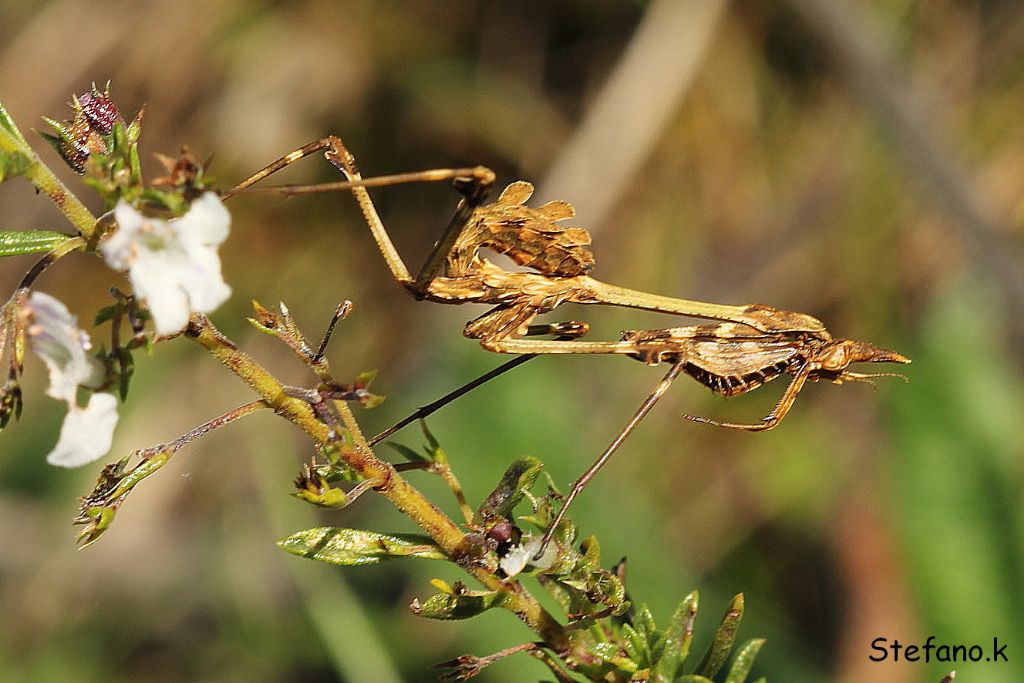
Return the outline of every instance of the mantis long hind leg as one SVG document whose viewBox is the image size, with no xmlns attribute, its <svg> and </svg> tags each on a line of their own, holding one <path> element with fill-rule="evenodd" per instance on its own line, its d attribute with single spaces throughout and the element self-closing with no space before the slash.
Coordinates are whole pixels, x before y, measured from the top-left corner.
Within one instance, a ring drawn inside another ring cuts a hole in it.
<svg viewBox="0 0 1024 683">
<path fill-rule="evenodd" d="M 485 383 L 515 368 L 536 357 L 535 355 L 521 355 L 506 362 L 430 403 L 420 407 L 414 412 L 370 439 L 367 444 L 373 446 L 397 431 L 417 420 L 425 418 L 439 409 Z"/>
<path fill-rule="evenodd" d="M 650 411 L 681 372 L 686 363 L 686 359 L 680 359 L 674 363 L 662 380 L 640 406 L 632 417 L 594 462 L 574 483 L 562 506 L 542 538 L 539 550 L 533 558 L 535 562 L 542 557 L 552 537 L 574 499 L 580 494 L 586 485 L 608 461 L 621 444 Z"/>
<path fill-rule="evenodd" d="M 422 406 L 409 415 L 369 440 L 369 445 L 373 446 L 404 427 L 419 419 L 423 419 L 446 405 L 487 382 L 537 357 L 537 354 L 522 354 L 489 371 L 426 405 Z M 577 338 L 587 332 L 589 328 L 586 324 L 575 321 L 533 325 L 527 331 L 528 336 L 552 334 L 556 335 L 555 343 L 560 343 Z"/>
</svg>

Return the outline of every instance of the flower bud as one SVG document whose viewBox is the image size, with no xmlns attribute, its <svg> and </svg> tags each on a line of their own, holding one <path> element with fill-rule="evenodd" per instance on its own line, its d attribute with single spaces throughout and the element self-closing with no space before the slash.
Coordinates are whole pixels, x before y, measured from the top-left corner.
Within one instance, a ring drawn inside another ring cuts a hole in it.
<svg viewBox="0 0 1024 683">
<path fill-rule="evenodd" d="M 95 154 L 105 155 L 109 153 L 111 147 L 113 130 L 116 123 L 126 123 L 119 111 L 110 98 L 109 86 L 101 93 L 94 84 L 91 91 L 75 96 L 71 104 L 74 116 L 72 120 L 61 123 L 49 118 L 43 118 L 56 131 L 56 136 L 43 134 L 45 138 L 51 143 L 69 166 L 79 174 L 84 174 L 89 157 Z"/>
</svg>

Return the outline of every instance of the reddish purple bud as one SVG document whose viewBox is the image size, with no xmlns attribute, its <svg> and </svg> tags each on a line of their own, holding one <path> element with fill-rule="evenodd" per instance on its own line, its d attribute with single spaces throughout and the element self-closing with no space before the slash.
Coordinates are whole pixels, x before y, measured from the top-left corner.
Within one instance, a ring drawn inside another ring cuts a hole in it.
<svg viewBox="0 0 1024 683">
<path fill-rule="evenodd" d="M 95 88 L 90 92 L 80 95 L 77 100 L 81 107 L 81 111 L 88 121 L 93 130 L 102 135 L 110 135 L 116 122 L 125 122 L 119 111 L 110 98 L 107 92 L 101 93 Z"/>
</svg>

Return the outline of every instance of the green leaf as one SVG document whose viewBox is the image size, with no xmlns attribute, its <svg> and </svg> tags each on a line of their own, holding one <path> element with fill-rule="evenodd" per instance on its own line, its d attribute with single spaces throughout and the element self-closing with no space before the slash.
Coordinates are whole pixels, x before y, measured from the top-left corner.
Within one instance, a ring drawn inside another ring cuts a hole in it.
<svg viewBox="0 0 1024 683">
<path fill-rule="evenodd" d="M 21 142 L 22 146 L 29 147 L 24 137 L 3 105 L 0 102 L 0 128 L 1 128 L 13 136 L 16 140 Z"/>
<path fill-rule="evenodd" d="M 645 640 L 649 640 L 656 631 L 656 625 L 652 614 L 650 610 L 646 605 L 642 605 L 637 611 L 633 618 L 633 624 L 635 629 Z"/>
<path fill-rule="evenodd" d="M 119 311 L 120 305 L 118 304 L 111 304 L 100 309 L 94 317 L 93 325 L 98 326 L 107 321 L 112 320 Z"/>
<path fill-rule="evenodd" d="M 25 231 L 0 231 L 0 257 L 43 252 L 48 252 L 72 238 L 69 234 L 52 231 L 32 230 Z"/>
<path fill-rule="evenodd" d="M 444 451 L 440 446 L 438 441 L 428 429 L 424 420 L 420 420 L 420 425 L 427 442 L 423 447 L 423 453 L 418 452 L 411 448 L 398 443 L 388 442 L 388 445 L 396 451 L 403 457 L 410 462 L 423 463 L 438 463 L 444 465 L 448 463 L 447 457 Z M 357 386 L 359 381 L 357 378 Z"/>
<path fill-rule="evenodd" d="M 718 628 L 708 649 L 697 668 L 697 673 L 710 678 L 714 678 L 726 662 L 733 645 L 742 618 L 744 606 L 744 600 L 742 592 L 733 598 Z"/>
<path fill-rule="evenodd" d="M 367 387 L 371 384 L 378 374 L 378 372 L 375 368 L 374 370 L 364 371 L 358 374 L 353 382 L 358 386 Z"/>
<path fill-rule="evenodd" d="M 32 159 L 20 152 L 14 151 L 9 152 L 0 150 L 0 182 L 23 174 L 28 171 L 32 164 Z"/>
<path fill-rule="evenodd" d="M 376 408 L 388 399 L 384 396 L 367 393 L 359 399 L 359 403 L 363 408 L 368 409 Z"/>
<path fill-rule="evenodd" d="M 401 557 L 414 557 L 442 560 L 448 557 L 426 536 L 414 534 L 386 534 L 362 530 L 331 527 L 319 527 L 298 532 L 277 542 L 278 546 L 289 553 L 328 563 L 350 566 L 359 566 L 379 563 L 385 559 Z"/>
<path fill-rule="evenodd" d="M 449 463 L 446 454 L 436 438 L 429 430 L 425 419 L 419 419 L 420 426 L 427 443 L 424 447 L 424 449 L 430 459 L 434 462 L 445 464 Z"/>
<path fill-rule="evenodd" d="M 653 681 L 673 681 L 679 673 L 682 665 L 688 655 L 693 635 L 694 622 L 698 611 L 699 595 L 695 590 L 685 597 L 677 607 L 666 630 L 666 639 L 663 654 L 654 668 Z"/>
<path fill-rule="evenodd" d="M 513 597 L 506 591 L 466 591 L 459 593 L 439 593 L 432 596 L 422 603 L 415 599 L 410 608 L 415 614 L 428 618 L 442 620 L 459 620 L 474 617 L 490 609 L 502 606 Z"/>
<path fill-rule="evenodd" d="M 129 470 L 128 464 L 132 454 L 104 467 L 92 492 L 81 499 L 79 511 L 73 523 L 77 525 L 85 525 L 85 529 L 78 536 L 79 547 L 84 548 L 95 542 L 112 524 L 119 508 L 133 488 L 143 480 L 161 469 L 169 460 L 174 452 L 165 450 L 140 461 Z"/>
<path fill-rule="evenodd" d="M 745 644 L 736 655 L 728 673 L 725 683 L 745 683 L 758 653 L 765 642 L 765 639 L 752 639 Z"/>
<path fill-rule="evenodd" d="M 424 463 L 431 462 L 431 460 L 413 449 L 405 445 L 393 442 L 386 442 L 389 447 L 390 447 L 409 462 L 420 463 Z"/>
<path fill-rule="evenodd" d="M 606 661 L 613 663 L 622 659 L 622 654 L 618 644 L 611 642 L 606 641 L 602 642 L 598 642 L 588 647 L 588 652 Z"/>
<path fill-rule="evenodd" d="M 622 672 L 628 675 L 634 673 L 640 669 L 636 662 L 633 658 L 623 651 L 618 644 L 606 641 L 596 643 L 587 647 L 587 651 Z M 621 680 L 617 678 L 613 680 Z"/>
<path fill-rule="evenodd" d="M 534 457 L 525 457 L 517 460 L 511 464 L 504 474 L 500 483 L 483 502 L 477 512 L 477 521 L 481 523 L 497 518 L 510 518 L 516 505 L 520 502 L 526 492 L 532 487 L 543 468 L 543 463 Z"/>
<path fill-rule="evenodd" d="M 9 379 L 6 384 L 0 387 L 0 432 L 4 429 L 12 417 L 16 420 L 20 419 L 23 406 L 22 393 L 20 385 L 14 379 Z"/>
<path fill-rule="evenodd" d="M 621 630 L 621 634 L 623 638 L 623 646 L 629 658 L 640 668 L 645 667 L 649 658 L 649 652 L 646 640 L 632 627 L 627 623 L 622 626 Z"/>
<path fill-rule="evenodd" d="M 675 679 L 675 683 L 714 683 L 711 679 L 701 675 L 693 674 L 681 676 Z"/>
<path fill-rule="evenodd" d="M 118 366 L 117 370 L 119 394 L 123 403 L 127 398 L 128 392 L 131 379 L 134 373 L 134 360 L 130 352 L 126 347 L 114 350 L 113 355 L 118 362 Z"/>
</svg>

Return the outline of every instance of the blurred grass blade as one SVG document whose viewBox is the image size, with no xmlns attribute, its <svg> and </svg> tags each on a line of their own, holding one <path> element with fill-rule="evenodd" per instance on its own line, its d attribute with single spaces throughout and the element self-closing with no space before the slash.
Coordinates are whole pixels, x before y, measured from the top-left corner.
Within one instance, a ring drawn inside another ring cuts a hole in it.
<svg viewBox="0 0 1024 683">
<path fill-rule="evenodd" d="M 1013 342 L 991 331 L 1007 329 L 999 289 L 980 289 L 976 282 L 961 280 L 937 297 L 922 330 L 921 362 L 928 370 L 903 389 L 894 405 L 894 443 L 899 443 L 898 456 L 891 461 L 892 480 L 901 482 L 899 495 L 892 504 L 898 526 L 901 552 L 907 559 L 924 624 L 950 642 L 969 642 L 977 637 L 976 624 L 984 624 L 987 632 L 1017 643 L 1024 637 L 1024 593 L 1019 589 L 1024 581 L 1024 509 L 1020 501 L 1019 433 L 1020 415 L 1024 413 L 1024 387 L 1016 370 L 1021 360 Z M 1011 657 L 991 680 L 1024 680 L 1024 663 Z M 937 543 L 935 530 L 942 530 Z"/>
<path fill-rule="evenodd" d="M 298 532 L 278 542 L 278 546 L 287 552 L 318 561 L 347 566 L 358 566 L 375 564 L 389 558 L 412 557 L 443 560 L 447 556 L 426 536 L 411 534 L 386 534 L 362 530 L 331 527 L 319 527 Z"/>
<path fill-rule="evenodd" d="M 74 237 L 62 232 L 37 230 L 28 230 L 26 231 L 0 231 L 0 257 L 12 256 L 33 253 L 48 252 Z"/>
</svg>

